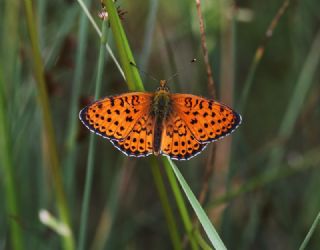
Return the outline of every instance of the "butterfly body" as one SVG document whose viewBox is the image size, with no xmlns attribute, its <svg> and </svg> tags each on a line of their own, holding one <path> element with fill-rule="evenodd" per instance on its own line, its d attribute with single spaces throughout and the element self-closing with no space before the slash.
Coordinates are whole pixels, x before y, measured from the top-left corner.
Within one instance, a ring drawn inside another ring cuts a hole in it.
<svg viewBox="0 0 320 250">
<path fill-rule="evenodd" d="M 212 100 L 189 94 L 181 94 L 171 93 L 166 85 L 166 81 L 160 81 L 160 86 L 154 93 L 140 92 L 125 93 L 117 96 L 107 97 L 101 100 L 97 101 L 81 110 L 79 116 L 84 125 L 97 134 L 110 140 L 114 146 L 127 155 L 139 157 L 146 156 L 151 154 L 160 155 L 158 154 L 166 155 L 173 159 L 180 160 L 186 160 L 191 158 L 199 153 L 206 147 L 209 142 L 217 140 L 231 133 L 238 127 L 241 122 L 241 116 L 225 105 Z"/>
<path fill-rule="evenodd" d="M 164 126 L 166 121 L 171 114 L 172 106 L 171 108 L 171 103 L 170 94 L 168 89 L 158 89 L 152 97 L 152 103 L 150 112 L 153 120 L 154 120 L 154 127 L 153 132 L 154 130 L 153 141 L 153 153 L 156 155 L 160 154 L 161 140 Z"/>
</svg>

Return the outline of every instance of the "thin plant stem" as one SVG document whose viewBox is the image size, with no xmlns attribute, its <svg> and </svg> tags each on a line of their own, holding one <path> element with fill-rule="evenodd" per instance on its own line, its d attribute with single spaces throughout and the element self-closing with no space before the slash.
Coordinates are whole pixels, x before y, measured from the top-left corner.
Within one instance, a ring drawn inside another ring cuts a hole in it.
<svg viewBox="0 0 320 250">
<path fill-rule="evenodd" d="M 207 48 L 206 37 L 203 17 L 201 7 L 201 0 L 196 0 L 196 4 L 197 14 L 199 22 L 199 26 L 201 37 L 201 42 L 204 60 L 206 66 L 208 82 L 208 91 L 212 98 L 216 98 L 216 92 L 217 94 L 215 83 L 213 77 L 213 75 L 209 61 L 208 49 Z M 200 204 L 203 204 L 207 196 L 209 190 L 209 186 L 210 178 L 212 177 L 214 168 L 214 164 L 216 157 L 216 152 L 217 148 L 215 144 L 209 146 L 209 154 L 206 162 L 204 171 L 202 185 L 198 197 Z M 194 215 L 193 221 L 194 227 L 197 228 L 198 221 Z"/>
<path fill-rule="evenodd" d="M 61 19 L 58 26 L 59 28 L 55 33 L 55 38 L 52 42 L 52 46 L 49 47 L 51 48 L 47 48 L 48 52 L 45 54 L 48 55 L 44 58 L 45 64 L 45 68 L 48 69 L 46 70 L 51 69 L 55 66 L 57 58 L 59 57 L 59 54 L 63 48 L 62 47 L 64 44 L 66 38 L 71 31 L 74 27 L 74 21 L 78 15 L 79 11 L 80 10 L 76 7 L 78 6 L 73 6 L 68 12 L 68 14 L 63 16 L 63 19 Z M 44 0 L 39 0 L 39 2 L 43 1 Z"/>
<path fill-rule="evenodd" d="M 175 179 L 175 177 L 171 167 L 170 161 L 166 158 L 165 157 L 163 161 L 165 168 L 165 170 L 167 175 L 173 192 L 175 196 L 178 208 L 187 234 L 190 242 L 191 244 L 191 248 L 194 249 L 198 249 L 198 246 L 195 237 L 193 233 L 193 226 L 188 212 L 181 192 L 177 182 L 173 180 Z"/>
<path fill-rule="evenodd" d="M 207 46 L 205 30 L 203 17 L 201 7 L 201 0 L 196 0 L 196 6 L 198 19 L 201 38 L 201 42 L 203 55 L 206 68 L 208 81 L 208 92 L 212 98 L 216 98 L 216 88 L 214 80 L 213 75 L 209 61 L 209 56 Z M 208 158 L 206 162 L 203 178 L 202 186 L 199 193 L 199 200 L 200 204 L 203 204 L 207 195 L 209 188 L 209 180 L 213 173 L 214 168 L 214 164 L 216 156 L 216 145 L 209 145 L 209 154 Z M 193 223 L 196 223 L 195 218 Z"/>
<path fill-rule="evenodd" d="M 50 162 L 49 164 L 53 180 L 54 189 L 56 197 L 57 205 L 61 221 L 69 228 L 70 234 L 63 237 L 64 249 L 69 250 L 74 249 L 74 242 L 72 233 L 70 223 L 69 213 L 64 191 L 59 162 L 54 130 L 52 120 L 49 104 L 48 96 L 46 88 L 46 84 L 44 76 L 44 69 L 43 62 L 41 56 L 37 30 L 33 12 L 32 4 L 31 0 L 25 0 L 24 2 L 25 6 L 27 21 L 28 30 L 30 38 L 32 50 L 32 54 L 34 62 L 34 72 L 37 85 L 38 94 L 39 102 L 42 112 L 43 125 L 45 129 L 45 132 Z"/>
<path fill-rule="evenodd" d="M 212 250 L 212 249 L 208 244 L 203 238 L 200 232 L 198 231 L 196 232 L 195 233 L 196 237 L 198 242 L 200 246 L 203 250 Z"/>
<path fill-rule="evenodd" d="M 72 189 L 74 188 L 74 182 L 76 158 L 77 149 L 76 146 L 76 140 L 78 121 L 78 103 L 80 95 L 81 87 L 83 82 L 83 78 L 85 65 L 85 55 L 87 47 L 88 39 L 88 21 L 85 14 L 81 13 L 80 17 L 80 21 L 78 37 L 78 45 L 76 55 L 76 63 L 75 70 L 72 87 L 71 96 L 69 116 L 66 146 L 67 146 L 66 167 L 66 179 L 68 195 L 72 201 L 74 192 Z M 91 0 L 86 0 L 86 5 L 90 5 Z"/>
<path fill-rule="evenodd" d="M 89 208 L 90 198 L 92 185 L 92 181 L 94 166 L 94 158 L 96 145 L 95 140 L 96 138 L 94 134 L 91 134 L 90 137 L 89 146 L 86 175 L 84 195 L 82 203 L 81 218 L 79 236 L 79 250 L 84 250 L 86 241 L 87 231 L 88 214 Z M 100 49 L 99 54 L 98 65 L 95 94 L 95 99 L 99 98 L 100 94 L 102 79 L 102 75 L 105 62 L 105 46 L 107 38 L 107 20 L 103 20 L 102 25 L 102 33 Z"/>
<path fill-rule="evenodd" d="M 102 36 L 102 32 L 100 30 L 98 26 L 94 20 L 94 19 L 90 13 L 86 6 L 82 0 L 77 0 L 82 9 L 87 16 L 89 20 L 100 37 Z M 123 71 L 119 63 L 113 53 L 107 42 L 106 44 L 106 49 L 108 52 L 112 60 L 113 60 L 117 67 L 123 78 L 126 79 Z"/>
<path fill-rule="evenodd" d="M 235 45 L 236 33 L 235 10 L 236 7 L 234 5 L 230 5 L 230 1 L 220 1 L 222 14 L 221 17 L 222 18 L 221 23 L 221 55 L 220 78 L 220 100 L 231 107 L 233 106 L 235 77 Z M 221 143 L 217 144 L 215 163 L 214 162 L 215 170 L 219 174 L 222 179 L 228 179 L 222 176 L 230 174 L 230 165 L 232 146 L 232 136 L 227 136 Z M 231 13 L 227 16 L 226 13 Z"/>
<path fill-rule="evenodd" d="M 124 177 L 127 172 L 127 168 L 130 163 L 130 159 L 128 158 L 124 159 L 120 156 L 115 164 L 115 168 L 117 171 L 113 176 L 105 205 L 100 217 L 98 226 L 96 230 L 94 239 L 90 248 L 92 250 L 100 250 L 108 248 L 108 242 L 111 237 L 112 233 L 112 227 L 116 219 L 119 208 L 119 204 L 121 201 L 121 192 L 120 192 Z"/>
<path fill-rule="evenodd" d="M 160 170 L 158 165 L 154 157 L 152 159 L 151 170 L 153 173 L 155 184 L 158 191 L 162 206 L 165 213 L 164 213 L 166 217 L 169 233 L 173 245 L 173 249 L 174 249 L 178 250 L 183 248 L 182 247 L 178 232 L 177 225 L 173 222 L 175 221 L 174 217 L 173 212 L 169 204 L 170 204 L 167 194 L 165 190 L 164 184 L 162 180 Z"/>
<path fill-rule="evenodd" d="M 299 248 L 299 250 L 303 250 L 306 249 L 307 244 L 309 243 L 310 239 L 314 233 L 315 230 L 320 221 L 320 212 L 319 212 L 316 217 L 313 223 L 304 240 Z"/>
<path fill-rule="evenodd" d="M 226 250 L 226 248 L 224 244 L 219 235 L 212 224 L 210 220 L 206 214 L 198 201 L 191 190 L 184 178 L 175 164 L 169 159 L 168 160 L 169 165 L 166 165 L 166 169 L 171 167 L 183 190 L 187 198 L 198 218 L 203 228 L 213 247 L 218 250 Z M 190 224 L 192 226 L 191 221 Z M 191 241 L 191 245 L 192 247 L 192 243 Z"/>
<path fill-rule="evenodd" d="M 276 14 L 270 23 L 265 33 L 265 35 L 261 43 L 256 50 L 254 57 L 251 64 L 247 78 L 246 78 L 240 99 L 239 106 L 239 110 L 244 112 L 246 103 L 249 93 L 253 83 L 253 79 L 255 75 L 256 70 L 264 54 L 267 43 L 271 38 L 281 18 L 282 17 L 289 6 L 290 2 L 290 0 L 284 0 L 281 6 L 278 10 Z"/>
<path fill-rule="evenodd" d="M 3 23 L 1 26 L 3 27 L 2 34 L 6 34 L 2 37 L 0 45 L 1 65 L 3 77 L 3 80 L 8 83 L 13 82 L 16 64 L 17 62 L 17 54 L 19 53 L 18 48 L 19 42 L 18 44 L 19 38 L 19 26 L 18 28 L 19 20 L 19 15 L 20 1 L 16 0 L 11 1 L 7 0 L 4 5 L 5 7 L 3 13 Z M 13 85 L 7 83 L 7 88 L 9 88 Z M 5 91 L 11 92 L 11 89 L 6 89 L 8 90 L 2 89 Z"/>
<path fill-rule="evenodd" d="M 118 51 L 120 59 L 121 64 L 123 67 L 125 76 L 129 89 L 144 90 L 144 87 L 140 77 L 137 69 L 130 64 L 135 62 L 132 53 L 120 20 L 118 13 L 112 0 L 105 0 L 104 3 L 106 7 L 109 16 L 110 24 Z"/>
<path fill-rule="evenodd" d="M 204 22 L 201 9 L 201 0 L 195 0 L 196 4 L 197 13 L 199 22 L 199 26 L 201 37 L 201 42 L 204 59 L 205 64 L 206 68 L 208 84 L 208 88 L 210 96 L 212 96 L 214 99 L 216 96 L 216 90 L 213 75 L 209 61 L 208 51 L 207 46 L 205 30 L 204 26 Z"/>
<path fill-rule="evenodd" d="M 39 32 L 39 36 L 40 42 L 39 40 L 40 48 L 42 49 L 44 45 L 45 34 L 44 29 L 44 24 L 45 24 L 47 20 L 46 21 L 47 16 L 45 12 L 47 3 L 47 1 L 43 0 L 37 0 L 37 6 L 38 6 L 36 15 L 38 18 L 37 24 L 38 26 Z"/>
<path fill-rule="evenodd" d="M 150 8 L 148 16 L 146 23 L 145 33 L 144 36 L 144 43 L 142 47 L 142 50 L 139 62 L 139 67 L 142 69 L 147 70 L 147 63 L 149 59 L 150 53 L 152 47 L 153 41 L 153 32 L 155 28 L 155 26 L 157 14 L 159 4 L 159 0 L 151 0 L 150 3 Z"/>
<path fill-rule="evenodd" d="M 17 183 L 15 180 L 15 174 L 13 162 L 12 145 L 8 123 L 8 117 L 6 113 L 5 100 L 4 81 L 1 68 L 0 71 L 0 135 L 0 160 L 2 171 L 4 175 L 3 182 L 4 180 L 5 194 L 6 214 L 6 218 L 10 227 L 10 233 L 12 249 L 17 250 L 23 249 L 23 239 L 21 227 L 18 222 L 21 216 L 19 211 L 17 191 L 16 189 Z M 16 220 L 12 218 L 18 218 Z"/>
<path fill-rule="evenodd" d="M 12 141 L 9 124 L 8 109 L 8 98 L 12 92 L 11 86 L 13 86 L 17 65 L 18 44 L 19 38 L 19 30 L 18 26 L 19 20 L 19 16 L 20 2 L 16 0 L 10 1 L 6 0 L 4 4 L 5 8 L 3 14 L 2 34 L 6 34 L 2 37 L 0 51 L 1 58 L 0 65 L 0 144 L 0 171 L 2 172 L 3 176 L 4 201 L 6 208 L 6 221 L 9 226 L 10 238 L 10 245 L 15 250 L 23 249 L 24 241 L 21 226 L 17 223 L 21 216 L 19 204 L 19 199 L 16 188 L 17 186 L 16 177 L 17 173 L 16 172 L 17 168 L 14 167 L 14 163 Z M 7 228 L 4 224 L 3 228 Z M 13 83 L 11 84 L 4 84 L 6 83 Z M 12 219 L 17 218 L 18 220 Z"/>
<path fill-rule="evenodd" d="M 285 112 L 278 131 L 278 137 L 285 140 L 290 137 L 293 132 L 294 127 L 299 114 L 309 91 L 312 85 L 313 81 L 312 81 L 320 63 L 320 52 L 319 48 L 320 40 L 320 30 L 318 30 L 305 61 L 298 79 L 296 84 L 291 98 L 289 101 L 287 109 Z M 283 144 L 274 147 L 270 153 L 270 157 L 268 165 L 270 169 L 271 168 L 278 165 L 285 151 L 284 150 Z"/>
</svg>

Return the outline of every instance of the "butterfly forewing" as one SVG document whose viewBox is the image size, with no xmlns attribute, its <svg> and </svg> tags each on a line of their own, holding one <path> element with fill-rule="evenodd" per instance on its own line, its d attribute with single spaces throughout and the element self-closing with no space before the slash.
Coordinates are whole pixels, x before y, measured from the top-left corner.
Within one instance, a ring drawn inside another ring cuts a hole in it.
<svg viewBox="0 0 320 250">
<path fill-rule="evenodd" d="M 101 136 L 114 140 L 124 140 L 132 130 L 138 120 L 147 113 L 151 103 L 152 94 L 141 92 L 134 92 L 116 96 L 107 97 L 92 104 L 81 110 L 79 116 L 82 122 L 92 131 Z"/>
<path fill-rule="evenodd" d="M 198 96 L 187 94 L 172 94 L 172 108 L 175 112 L 179 114 L 186 124 L 197 141 L 201 143 L 205 143 L 217 140 L 231 133 L 238 127 L 241 122 L 241 116 L 227 106 L 223 104 L 217 102 L 213 100 L 206 99 Z"/>
</svg>

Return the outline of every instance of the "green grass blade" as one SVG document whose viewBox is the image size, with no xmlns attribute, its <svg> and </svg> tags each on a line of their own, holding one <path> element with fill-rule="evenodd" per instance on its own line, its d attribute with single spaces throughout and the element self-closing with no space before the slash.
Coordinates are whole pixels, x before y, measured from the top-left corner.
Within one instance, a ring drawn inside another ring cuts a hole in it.
<svg viewBox="0 0 320 250">
<path fill-rule="evenodd" d="M 85 249 L 85 245 L 86 237 L 89 206 L 91 190 L 94 165 L 94 159 L 96 143 L 95 142 L 96 136 L 91 133 L 90 138 L 87 165 L 84 196 L 82 204 L 81 219 L 80 227 L 79 242 L 79 250 Z M 105 46 L 107 38 L 107 22 L 105 19 L 102 23 L 102 33 L 100 49 L 99 53 L 98 66 L 95 94 L 95 99 L 99 98 L 100 94 L 102 79 L 102 75 L 105 62 Z"/>
<path fill-rule="evenodd" d="M 266 45 L 268 41 L 272 36 L 274 32 L 274 31 L 278 24 L 281 18 L 289 6 L 290 2 L 290 0 L 284 0 L 281 6 L 278 10 L 278 11 L 270 23 L 265 35 L 263 42 L 260 44 L 256 51 L 253 59 L 251 63 L 247 77 L 245 81 L 240 100 L 239 105 L 239 109 L 240 111 L 244 111 L 246 107 L 246 103 L 248 99 L 249 93 L 252 87 L 254 77 L 257 69 L 259 65 L 264 54 Z"/>
<path fill-rule="evenodd" d="M 168 225 L 169 233 L 173 244 L 173 248 L 177 250 L 182 248 L 181 242 L 179 236 L 177 226 L 175 223 L 174 215 L 173 214 L 170 204 L 161 175 L 159 167 L 154 157 L 153 157 L 151 161 L 151 170 L 153 174 L 156 187 L 158 191 L 159 195 L 165 214 Z"/>
<path fill-rule="evenodd" d="M 146 70 L 147 68 L 147 63 L 150 56 L 152 46 L 153 42 L 153 33 L 155 28 L 157 15 L 158 8 L 159 4 L 159 0 L 151 0 L 150 3 L 150 8 L 147 21 L 146 22 L 146 27 L 144 37 L 144 43 L 142 47 L 142 50 L 139 62 L 139 67 L 142 69 Z"/>
<path fill-rule="evenodd" d="M 210 220 L 206 214 L 198 201 L 180 172 L 173 162 L 169 159 L 168 160 L 180 184 L 186 195 L 200 222 L 210 241 L 214 248 L 218 250 L 223 250 L 227 248 L 225 246 L 212 224 Z"/>
<path fill-rule="evenodd" d="M 52 45 L 48 50 L 46 58 L 44 58 L 45 64 L 45 68 L 48 69 L 52 69 L 56 63 L 60 52 L 64 43 L 65 39 L 74 27 L 74 21 L 78 15 L 79 13 L 79 8 L 76 7 L 78 6 L 73 6 L 59 23 L 58 27 L 59 27 L 55 34 L 55 39 L 52 41 Z M 44 0 L 40 0 L 38 1 L 42 1 Z"/>
<path fill-rule="evenodd" d="M 76 64 L 72 87 L 72 92 L 70 104 L 69 119 L 68 123 L 67 136 L 67 152 L 66 165 L 65 169 L 67 170 L 66 175 L 67 190 L 71 201 L 73 198 L 74 191 L 72 190 L 74 186 L 74 182 L 76 157 L 76 140 L 78 121 L 78 103 L 80 95 L 81 88 L 83 81 L 84 70 L 86 61 L 85 55 L 87 47 L 88 39 L 88 20 L 85 14 L 81 13 L 80 17 L 80 21 L 78 37 L 78 45 L 76 53 Z M 91 1 L 87 0 L 85 4 L 89 5 Z"/>
<path fill-rule="evenodd" d="M 78 2 L 83 10 L 87 16 L 89 20 L 100 37 L 102 36 L 102 32 L 100 30 L 98 26 L 94 20 L 94 19 L 90 13 L 86 6 L 83 2 L 82 0 L 78 0 Z M 122 76 L 125 80 L 125 76 L 123 71 L 118 61 L 114 55 L 108 43 L 106 43 L 106 48 L 112 60 L 113 60 Z"/>
<path fill-rule="evenodd" d="M 10 133 L 8 123 L 8 118 L 6 113 L 5 100 L 4 82 L 2 72 L 0 69 L 0 135 L 0 165 L 2 169 L 3 177 L 5 192 L 5 199 L 6 208 L 7 212 L 5 216 L 7 221 L 10 226 L 10 233 L 12 248 L 16 250 L 23 249 L 23 239 L 22 234 L 21 227 L 14 218 L 20 219 L 20 214 L 18 204 L 18 200 L 16 187 L 17 183 L 15 180 L 15 173 L 13 164 L 12 149 L 12 145 L 10 137 Z"/>
<path fill-rule="evenodd" d="M 37 84 L 37 88 L 38 92 L 39 102 L 42 112 L 43 125 L 45 129 L 49 156 L 50 162 L 49 164 L 53 180 L 54 189 L 56 197 L 56 201 L 61 221 L 71 230 L 70 223 L 69 213 L 64 191 L 59 162 L 54 130 L 52 120 L 45 80 L 44 75 L 44 65 L 41 56 L 37 30 L 34 16 L 33 11 L 32 2 L 29 0 L 24 0 L 27 22 L 28 30 L 31 42 L 33 61 L 34 59 L 34 73 Z M 71 232 L 70 235 L 63 238 L 64 249 L 70 250 L 74 249 L 74 242 L 73 237 Z"/>
<path fill-rule="evenodd" d="M 287 109 L 282 120 L 279 128 L 278 137 L 283 139 L 287 139 L 293 132 L 294 127 L 308 93 L 312 85 L 314 76 L 317 72 L 320 61 L 320 52 L 319 48 L 320 40 L 320 29 L 318 31 L 305 61 L 295 87 Z M 278 166 L 281 159 L 285 151 L 284 150 L 283 146 L 276 146 L 271 150 L 270 155 L 270 160 L 268 164 L 269 167 Z"/>
<path fill-rule="evenodd" d="M 13 87 L 16 83 L 15 76 L 17 65 L 17 61 L 19 37 L 19 10 L 20 6 L 19 1 L 15 0 L 13 1 L 3 1 L 5 6 L 3 14 L 1 29 L 3 35 L 1 40 L 0 51 L 1 58 L 0 65 L 0 136 L 0 171 L 3 176 L 2 178 L 3 184 L 1 185 L 4 190 L 4 202 L 6 206 L 5 220 L 10 228 L 10 244 L 13 249 L 18 250 L 23 249 L 24 242 L 21 227 L 13 217 L 20 219 L 21 218 L 16 187 L 17 183 L 15 179 L 16 175 L 16 168 L 14 167 L 14 163 L 12 143 L 13 138 L 11 138 L 8 111 L 8 101 Z M 2 225 L 6 229 L 7 231 L 7 225 Z"/>
<path fill-rule="evenodd" d="M 135 63 L 129 44 L 122 26 L 121 21 L 118 15 L 117 10 L 112 0 L 105 0 L 104 2 L 109 16 L 110 24 L 112 30 L 119 55 L 121 64 L 123 68 L 127 83 L 130 90 L 145 90 L 141 80 L 138 70 L 129 63 L 131 62 Z"/>
<path fill-rule="evenodd" d="M 99 221 L 91 247 L 88 249 L 95 250 L 99 250 L 108 249 L 110 246 L 109 241 L 112 236 L 113 225 L 116 220 L 118 212 L 120 211 L 121 196 L 121 192 L 120 192 L 123 179 L 127 170 L 125 167 L 130 159 L 119 157 L 114 165 L 116 172 L 112 177 L 110 188 L 108 191 L 107 197 L 104 208 L 101 214 Z"/>
<path fill-rule="evenodd" d="M 319 224 L 320 218 L 320 212 L 319 212 L 315 219 L 313 223 L 304 240 L 299 248 L 299 250 L 303 250 L 307 248 L 306 247 L 318 224 Z"/>
<path fill-rule="evenodd" d="M 195 236 L 192 232 L 193 230 L 193 225 L 186 206 L 181 192 L 173 172 L 171 163 L 174 164 L 169 160 L 168 159 L 170 158 L 163 158 L 163 162 L 165 166 L 165 170 L 167 174 L 169 181 L 175 197 L 180 214 L 186 231 L 188 235 L 191 244 L 191 248 L 194 249 L 198 249 L 198 245 L 196 241 Z"/>
</svg>

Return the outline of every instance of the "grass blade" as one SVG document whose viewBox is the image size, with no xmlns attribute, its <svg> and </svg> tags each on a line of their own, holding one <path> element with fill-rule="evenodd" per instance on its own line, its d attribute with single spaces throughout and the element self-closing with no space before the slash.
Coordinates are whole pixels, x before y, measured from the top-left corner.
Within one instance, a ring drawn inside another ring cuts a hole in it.
<svg viewBox="0 0 320 250">
<path fill-rule="evenodd" d="M 84 12 L 93 26 L 96 31 L 101 38 L 102 34 L 102 33 L 93 18 L 86 6 L 82 0 L 78 0 L 78 2 Z M 116 65 L 118 69 L 125 80 L 125 78 L 124 73 L 119 63 L 115 57 L 108 43 L 106 43 L 106 48 L 110 56 Z"/>
<path fill-rule="evenodd" d="M 29 0 L 24 1 L 25 6 L 27 21 L 28 30 L 31 42 L 32 50 L 32 54 L 34 62 L 34 72 L 37 84 L 39 101 L 40 106 L 42 110 L 42 114 L 43 124 L 46 133 L 46 137 L 50 160 L 49 164 L 53 180 L 54 189 L 56 197 L 59 214 L 61 220 L 71 231 L 69 213 L 64 191 L 59 162 L 54 130 L 53 126 L 45 80 L 44 75 L 44 65 L 41 56 L 37 30 L 32 7 L 32 2 Z M 66 237 L 63 237 L 64 249 L 70 250 L 74 249 L 74 242 L 73 237 L 71 232 L 70 235 Z"/>
<path fill-rule="evenodd" d="M 265 33 L 265 37 L 264 37 L 262 42 L 256 50 L 255 53 L 254 57 L 250 66 L 248 74 L 244 84 L 244 88 L 243 88 L 239 104 L 240 110 L 240 111 L 244 111 L 245 110 L 245 106 L 248 99 L 249 93 L 252 87 L 253 81 L 257 68 L 258 67 L 265 52 L 266 47 L 267 43 L 271 38 L 279 22 L 281 17 L 282 17 L 289 6 L 290 2 L 290 0 L 284 0 L 281 6 L 278 10 L 278 11 L 270 23 Z"/>
<path fill-rule="evenodd" d="M 96 138 L 94 134 L 90 134 L 89 150 L 88 154 L 87 167 L 85 184 L 84 199 L 83 197 L 81 216 L 80 230 L 79 239 L 79 250 L 85 249 L 86 234 L 87 228 L 88 213 L 89 207 L 90 198 L 92 183 L 93 172 L 94 166 L 94 161 L 95 145 L 96 147 L 95 140 Z M 98 99 L 100 94 L 102 80 L 102 76 L 105 60 L 105 48 L 107 32 L 107 22 L 105 19 L 102 23 L 102 31 L 101 44 L 99 53 L 98 66 L 95 94 L 95 99 Z"/>
<path fill-rule="evenodd" d="M 299 248 L 299 250 L 304 250 L 306 247 L 308 243 L 316 228 L 316 227 L 319 223 L 320 219 L 320 212 L 319 212 L 315 219 L 313 223 L 304 240 Z"/>
<path fill-rule="evenodd" d="M 147 68 L 147 63 L 149 59 L 153 42 L 153 32 L 155 28 L 156 22 L 157 13 L 159 4 L 159 0 L 151 0 L 150 3 L 150 9 L 146 23 L 146 27 L 144 37 L 144 43 L 142 47 L 142 50 L 139 62 L 139 67 L 142 69 L 146 70 Z"/>
<path fill-rule="evenodd" d="M 128 86 L 130 90 L 145 90 L 140 77 L 139 73 L 136 68 L 131 65 L 130 62 L 135 63 L 131 50 L 121 23 L 121 21 L 118 15 L 117 9 L 116 9 L 113 0 L 106 0 L 104 1 L 110 20 L 110 25 L 112 30 L 119 55 L 121 64 L 123 66 L 124 72 Z"/>
<path fill-rule="evenodd" d="M 181 240 L 180 242 L 177 226 L 175 223 L 174 217 L 169 201 L 164 185 L 161 175 L 159 167 L 156 163 L 155 158 L 153 158 L 151 166 L 151 170 L 153 174 L 154 178 L 155 184 L 157 188 L 159 195 L 167 221 L 168 225 L 169 232 L 173 245 L 174 249 L 179 250 L 177 249 L 182 249 Z"/>
<path fill-rule="evenodd" d="M 310 49 L 302 69 L 291 98 L 289 102 L 288 107 L 281 122 L 278 133 L 279 138 L 287 139 L 293 132 L 294 127 L 299 114 L 309 91 L 312 85 L 314 76 L 317 72 L 318 66 L 320 62 L 320 52 L 319 48 L 320 40 L 320 30 L 318 30 L 316 36 Z M 271 150 L 270 155 L 270 159 L 268 165 L 270 168 L 274 166 L 278 166 L 281 159 L 284 153 L 284 146 L 276 146 Z"/>
<path fill-rule="evenodd" d="M 21 228 L 20 226 L 14 218 L 20 218 L 20 213 L 18 207 L 18 200 L 16 188 L 16 182 L 14 176 L 14 170 L 12 154 L 12 146 L 8 124 L 7 125 L 8 118 L 6 114 L 5 102 L 4 83 L 1 70 L 0 73 L 0 135 L 0 159 L 2 172 L 4 175 L 3 182 L 4 180 L 5 194 L 5 202 L 7 211 L 6 218 L 10 227 L 10 233 L 12 248 L 16 250 L 23 249 L 23 240 Z"/>
<path fill-rule="evenodd" d="M 174 163 L 168 158 L 168 162 L 169 162 L 182 188 L 197 216 L 212 245 L 213 245 L 215 249 L 220 250 L 225 250 L 226 248 L 224 244 L 212 224 L 210 220 L 206 214 L 198 201 L 180 172 Z"/>
<path fill-rule="evenodd" d="M 85 65 L 85 53 L 87 48 L 88 38 L 88 21 L 84 13 L 81 13 L 78 37 L 78 45 L 76 55 L 76 64 L 72 87 L 72 92 L 70 104 L 69 118 L 68 125 L 66 146 L 67 144 L 67 150 L 66 165 L 65 169 L 67 170 L 66 175 L 67 190 L 70 198 L 72 201 L 74 192 L 72 189 L 74 187 L 74 183 L 76 156 L 76 140 L 78 121 L 78 102 L 80 95 L 81 87 L 83 82 L 83 78 Z M 85 4 L 90 5 L 90 0 L 87 0 Z"/>
<path fill-rule="evenodd" d="M 163 158 L 163 162 L 165 166 L 165 168 L 171 187 L 175 197 L 180 214 L 187 234 L 189 238 L 191 244 L 191 248 L 194 249 L 198 249 L 198 247 L 197 243 L 195 239 L 195 235 L 192 233 L 193 227 L 192 222 L 188 213 L 187 207 L 186 206 L 181 192 L 175 177 L 174 176 L 174 171 L 172 171 L 172 167 L 171 163 L 174 164 L 167 158 Z"/>
<path fill-rule="evenodd" d="M 4 190 L 4 203 L 6 207 L 5 220 L 10 228 L 11 247 L 16 250 L 23 249 L 23 238 L 20 226 L 13 217 L 20 219 L 20 214 L 18 202 L 18 197 L 16 187 L 16 168 L 14 168 L 14 163 L 12 143 L 13 138 L 11 137 L 8 112 L 8 101 L 10 100 L 9 95 L 13 90 L 12 88 L 14 84 L 9 84 L 14 82 L 17 65 L 17 60 L 19 37 L 19 1 L 4 1 L 4 9 L 2 23 L 2 34 L 4 34 L 1 40 L 0 52 L 1 56 L 0 67 L 0 143 L 0 171 L 3 175 L 2 181 L 3 181 L 2 187 Z M 3 225 L 2 226 L 7 230 L 7 226 Z"/>
</svg>

